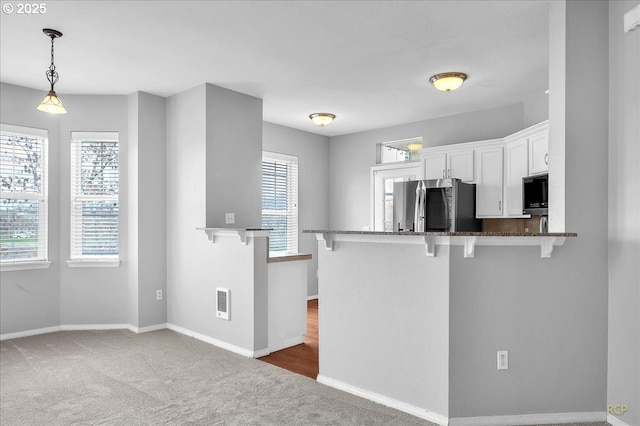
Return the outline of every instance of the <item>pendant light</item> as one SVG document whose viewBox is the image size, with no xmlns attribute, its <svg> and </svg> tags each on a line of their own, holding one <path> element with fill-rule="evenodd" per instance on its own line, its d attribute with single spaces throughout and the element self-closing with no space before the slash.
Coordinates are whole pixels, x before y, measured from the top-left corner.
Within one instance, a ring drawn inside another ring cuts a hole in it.
<svg viewBox="0 0 640 426">
<path fill-rule="evenodd" d="M 467 78 L 466 74 L 459 72 L 448 72 L 444 73 L 437 74 L 431 77 L 430 81 L 434 87 L 438 90 L 445 92 L 450 92 L 460 87 Z"/>
<path fill-rule="evenodd" d="M 309 117 L 313 123 L 321 127 L 325 126 L 331 123 L 337 117 L 333 114 L 329 113 L 314 113 L 310 115 L 309 116 Z"/>
<path fill-rule="evenodd" d="M 51 38 L 51 63 L 49 69 L 45 72 L 50 85 L 50 90 L 43 100 L 37 108 L 38 110 L 54 114 L 65 114 L 67 112 L 62 103 L 55 92 L 54 87 L 55 84 L 58 80 L 58 74 L 54 62 L 54 40 L 62 36 L 62 33 L 56 30 L 46 28 L 42 30 L 46 36 Z"/>
</svg>

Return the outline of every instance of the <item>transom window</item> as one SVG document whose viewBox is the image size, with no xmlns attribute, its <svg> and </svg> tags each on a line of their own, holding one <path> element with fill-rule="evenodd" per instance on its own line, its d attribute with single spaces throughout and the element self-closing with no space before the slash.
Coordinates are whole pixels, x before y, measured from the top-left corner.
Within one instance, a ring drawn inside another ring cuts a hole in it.
<svg viewBox="0 0 640 426">
<path fill-rule="evenodd" d="M 422 137 L 413 138 L 379 144 L 379 159 L 380 157 L 379 163 L 383 164 L 413 160 L 418 159 L 418 150 L 422 149 Z"/>
<path fill-rule="evenodd" d="M 88 260 L 117 259 L 119 255 L 119 141 L 117 132 L 72 132 L 71 157 L 71 260 Z"/>
<path fill-rule="evenodd" d="M 297 253 L 298 249 L 298 162 L 297 157 L 293 156 L 268 152 L 263 152 L 262 167 L 262 227 L 271 229 L 269 237 L 269 251 L 273 254 Z"/>
<path fill-rule="evenodd" d="M 5 264 L 40 261 L 46 261 L 48 256 L 47 242 L 48 206 L 48 177 L 47 160 L 48 134 L 45 130 L 0 124 L 0 178 L 1 182 L 0 213 L 0 261 Z"/>
</svg>

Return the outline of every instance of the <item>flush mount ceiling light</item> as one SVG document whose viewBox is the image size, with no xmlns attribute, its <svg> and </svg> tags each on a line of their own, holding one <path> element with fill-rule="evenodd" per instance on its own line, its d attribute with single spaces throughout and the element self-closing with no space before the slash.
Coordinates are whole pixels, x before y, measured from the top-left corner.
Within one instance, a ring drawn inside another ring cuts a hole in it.
<svg viewBox="0 0 640 426">
<path fill-rule="evenodd" d="M 449 72 L 437 74 L 431 77 L 430 81 L 435 88 L 441 91 L 446 92 L 450 92 L 459 88 L 462 84 L 467 78 L 466 74 L 459 72 Z"/>
<path fill-rule="evenodd" d="M 309 115 L 309 117 L 313 123 L 321 127 L 328 125 L 337 117 L 333 114 L 329 113 L 314 113 Z"/>
<path fill-rule="evenodd" d="M 50 90 L 43 100 L 37 108 L 38 110 L 55 114 L 63 114 L 67 113 L 61 101 L 56 94 L 53 87 L 58 80 L 58 74 L 54 62 L 54 40 L 62 36 L 62 33 L 56 30 L 44 28 L 43 32 L 46 36 L 51 38 L 51 63 L 49 69 L 45 72 L 50 85 Z"/>
</svg>

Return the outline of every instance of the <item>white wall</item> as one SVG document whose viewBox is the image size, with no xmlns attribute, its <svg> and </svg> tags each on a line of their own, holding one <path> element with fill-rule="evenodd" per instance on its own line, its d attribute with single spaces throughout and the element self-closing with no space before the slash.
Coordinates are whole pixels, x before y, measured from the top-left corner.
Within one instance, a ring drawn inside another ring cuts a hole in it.
<svg viewBox="0 0 640 426">
<path fill-rule="evenodd" d="M 329 219 L 331 229 L 350 230 L 362 230 L 364 226 L 369 226 L 370 218 L 370 167 L 376 164 L 376 144 L 415 137 L 423 137 L 423 146 L 427 147 L 499 138 L 524 129 L 523 104 L 514 104 L 509 106 L 428 120 L 397 126 L 329 138 L 329 182 L 330 206 Z"/>
<path fill-rule="evenodd" d="M 61 257 L 58 251 L 60 232 L 58 224 L 60 220 L 59 183 L 60 164 L 58 148 L 60 144 L 59 119 L 55 116 L 40 112 L 36 108 L 44 96 L 45 92 L 2 83 L 0 83 L 0 118 L 3 123 L 43 129 L 48 130 L 49 144 L 49 219 L 49 256 L 52 263 L 50 269 L 23 271 L 2 272 L 0 287 L 0 334 L 4 334 L 28 330 L 51 327 L 60 325 L 60 263 Z"/>
<path fill-rule="evenodd" d="M 640 94 L 640 31 L 623 33 L 622 15 L 638 5 L 638 0 L 628 1 L 613 1 L 609 3 L 609 169 L 608 177 L 609 205 L 608 215 L 609 253 L 608 379 L 607 403 L 611 405 L 624 404 L 628 406 L 629 411 L 618 417 L 629 425 L 640 425 L 640 342 L 640 224 L 638 218 L 640 207 Z"/>
<path fill-rule="evenodd" d="M 300 232 L 299 237 L 299 252 L 312 254 L 312 259 L 308 262 L 307 275 L 307 296 L 314 296 L 318 294 L 318 284 L 317 271 L 318 259 L 317 242 L 313 234 L 301 234 L 303 229 L 327 229 L 329 225 L 329 163 L 329 141 L 328 137 L 301 131 L 265 122 L 263 126 L 263 150 L 297 156 L 299 163 L 299 220 L 298 227 Z"/>
</svg>

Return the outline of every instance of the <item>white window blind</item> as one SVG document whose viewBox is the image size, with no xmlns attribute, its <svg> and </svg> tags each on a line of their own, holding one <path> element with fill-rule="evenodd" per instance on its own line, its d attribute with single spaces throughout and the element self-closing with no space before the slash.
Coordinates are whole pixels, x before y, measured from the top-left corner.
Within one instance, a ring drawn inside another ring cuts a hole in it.
<svg viewBox="0 0 640 426">
<path fill-rule="evenodd" d="M 84 260 L 117 259 L 119 254 L 119 141 L 117 132 L 72 132 L 71 157 L 71 259 Z"/>
<path fill-rule="evenodd" d="M 264 152 L 262 163 L 262 227 L 272 229 L 269 236 L 269 251 L 283 253 L 298 253 L 298 162 L 295 156 Z"/>
<path fill-rule="evenodd" d="M 47 194 L 48 172 L 47 168 L 48 154 L 47 150 L 48 138 L 46 130 L 36 129 L 0 124 L 0 177 L 1 181 L 0 204 L 0 261 L 4 263 L 43 261 L 47 260 L 47 247 L 48 199 Z"/>
</svg>

